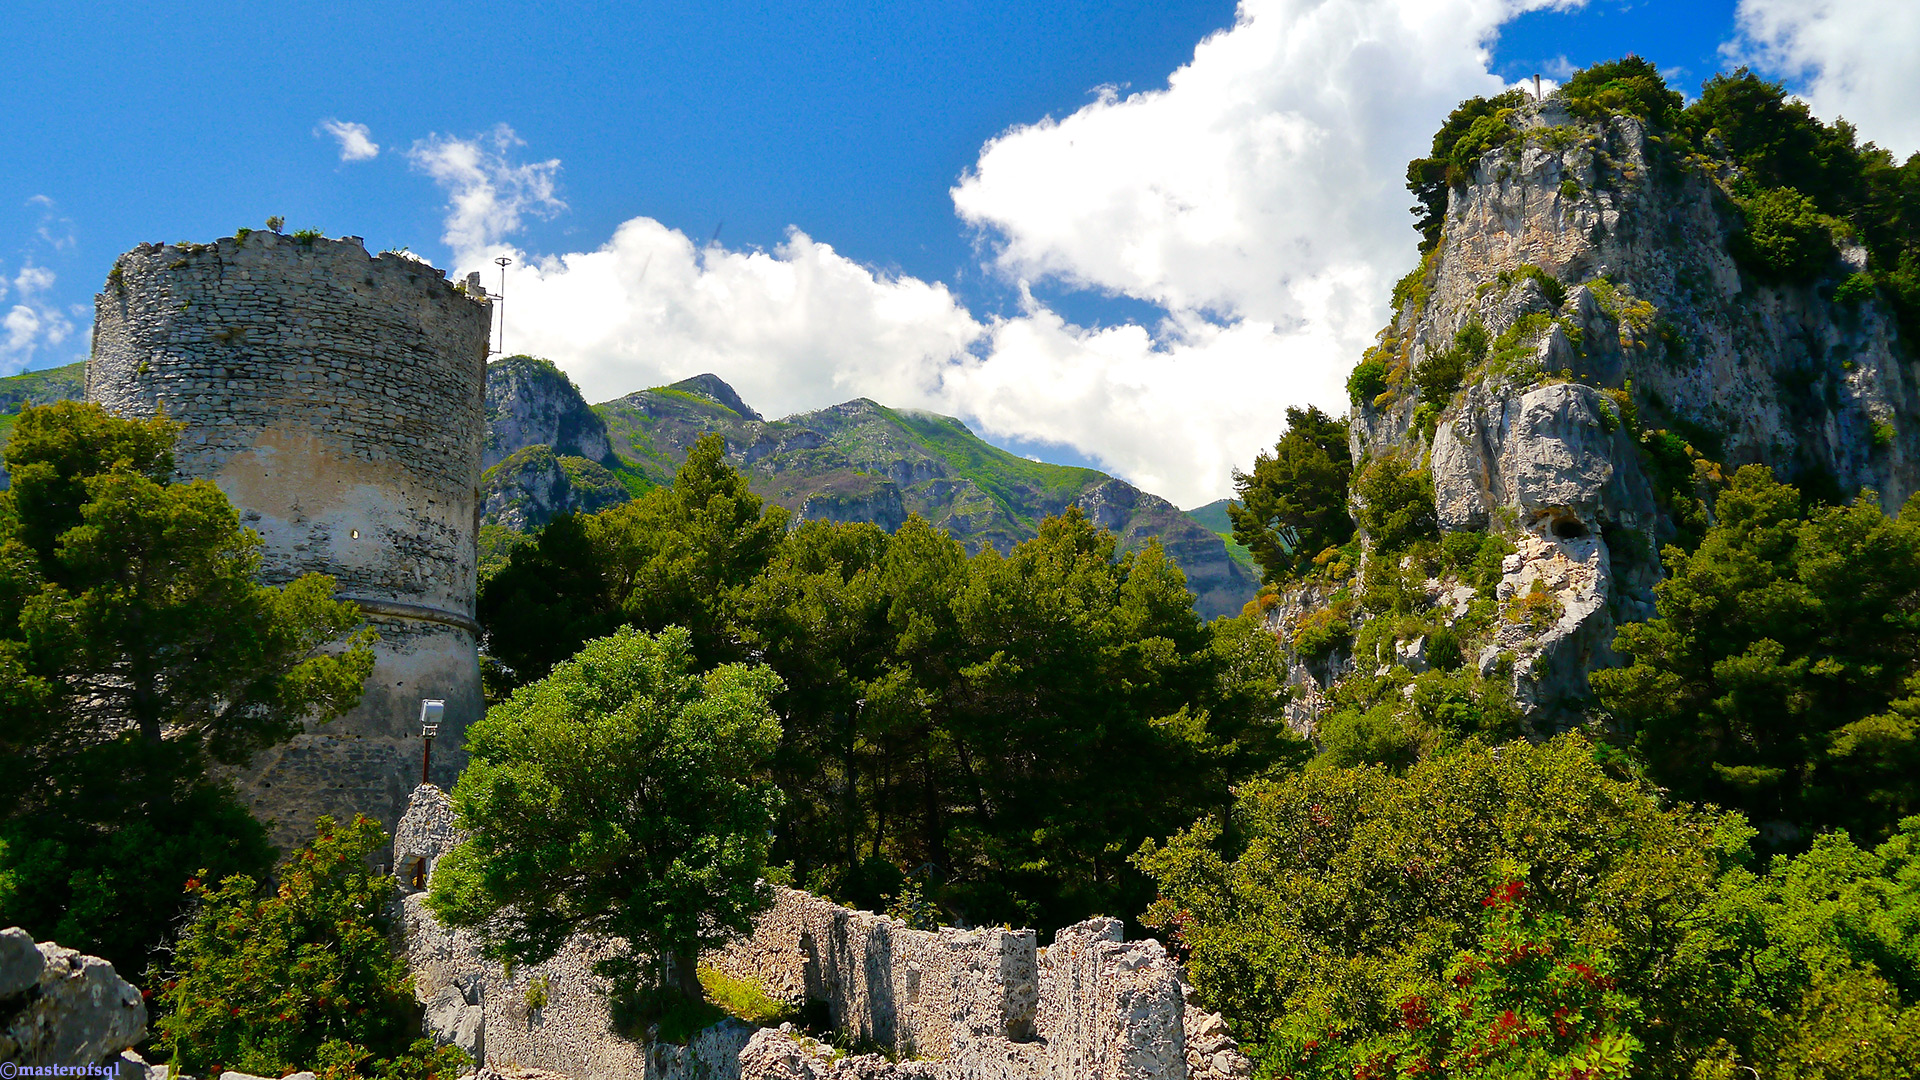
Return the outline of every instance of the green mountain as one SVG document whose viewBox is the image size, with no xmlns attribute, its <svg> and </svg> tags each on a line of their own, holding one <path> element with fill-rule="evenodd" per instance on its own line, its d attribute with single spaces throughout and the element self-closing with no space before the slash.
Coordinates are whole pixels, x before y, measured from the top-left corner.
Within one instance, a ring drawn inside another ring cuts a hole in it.
<svg viewBox="0 0 1920 1080">
<path fill-rule="evenodd" d="M 0 379 L 0 445 L 9 435 L 16 415 L 24 404 L 42 405 L 62 400 L 78 399 L 84 396 L 85 362 L 79 362 L 61 367 L 31 372 Z M 0 463 L 0 491 L 8 487 L 8 478 L 4 465 Z"/>
<path fill-rule="evenodd" d="M 1232 499 L 1225 498 L 1185 511 L 1188 517 L 1222 538 L 1231 557 L 1257 576 L 1258 568 L 1249 550 L 1234 539 L 1232 521 L 1227 511 L 1228 505 L 1235 505 Z"/>
<path fill-rule="evenodd" d="M 894 409 L 863 399 L 769 422 L 715 376 L 703 375 L 665 387 L 643 390 L 597 406 L 619 471 L 649 485 L 667 483 L 697 437 L 711 430 L 726 438 L 729 456 L 756 493 L 793 511 L 799 520 L 868 521 L 892 530 L 915 512 L 960 540 L 972 552 L 989 545 L 1003 551 L 1035 534 L 1042 519 L 1075 504 L 1096 524 L 1117 533 L 1123 550 L 1139 549 L 1154 537 L 1185 572 L 1202 615 L 1236 614 L 1258 589 L 1258 574 L 1230 554 L 1226 542 L 1166 501 L 1096 470 L 1039 463 L 988 445 L 957 419 L 916 410 Z"/>
</svg>

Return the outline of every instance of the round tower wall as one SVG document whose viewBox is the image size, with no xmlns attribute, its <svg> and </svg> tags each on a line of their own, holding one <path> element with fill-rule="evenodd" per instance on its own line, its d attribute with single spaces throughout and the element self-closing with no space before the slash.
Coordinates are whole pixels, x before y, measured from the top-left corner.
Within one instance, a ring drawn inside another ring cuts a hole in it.
<svg viewBox="0 0 1920 1080">
<path fill-rule="evenodd" d="M 205 245 L 143 245 L 121 257 L 98 298 L 92 355 L 87 366 L 87 398 L 121 415 L 148 416 L 160 410 L 186 424 L 175 451 L 178 476 L 213 480 L 263 539 L 263 579 L 278 585 L 310 571 L 332 575 L 339 596 L 357 601 L 381 637 L 365 696 L 356 710 L 260 756 L 236 778 L 282 844 L 310 833 L 314 815 L 364 812 L 393 826 L 420 774 L 419 700 L 430 696 L 447 702 L 433 773 L 448 784 L 460 765 L 461 732 L 482 711 L 474 615 L 485 374 L 491 305 L 448 283 L 443 272 L 404 255 L 369 255 L 358 239 L 295 238 L 258 232 Z"/>
</svg>

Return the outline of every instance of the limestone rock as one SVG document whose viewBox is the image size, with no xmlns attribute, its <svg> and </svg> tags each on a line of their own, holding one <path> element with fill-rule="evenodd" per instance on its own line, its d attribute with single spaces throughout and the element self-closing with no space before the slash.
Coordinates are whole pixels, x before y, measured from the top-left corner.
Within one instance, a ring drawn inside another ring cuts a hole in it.
<svg viewBox="0 0 1920 1080">
<path fill-rule="evenodd" d="M 45 961 L 30 935 L 20 927 L 12 927 L 0 932 L 0 999 L 15 996 L 34 986 L 39 980 Z"/>
<path fill-rule="evenodd" d="M 594 412 L 568 377 L 550 362 L 525 356 L 512 356 L 487 365 L 485 404 L 488 433 L 481 468 L 489 469 L 521 449 L 534 446 L 548 446 L 554 454 L 580 457 L 596 463 L 608 460 L 612 453 L 604 421 Z"/>
<path fill-rule="evenodd" d="M 148 1016 L 140 991 L 119 977 L 110 962 L 47 942 L 36 946 L 43 965 L 31 990 L 14 996 L 25 1000 L 0 1028 L 0 1059 L 24 1065 L 95 1064 L 139 1041 L 145 1035 Z"/>
<path fill-rule="evenodd" d="M 584 457 L 557 453 L 550 445 L 540 444 L 521 448 L 488 469 L 482 478 L 482 521 L 522 533 L 536 532 L 560 514 L 593 513 L 628 501 L 632 494 L 604 465 Z"/>
</svg>

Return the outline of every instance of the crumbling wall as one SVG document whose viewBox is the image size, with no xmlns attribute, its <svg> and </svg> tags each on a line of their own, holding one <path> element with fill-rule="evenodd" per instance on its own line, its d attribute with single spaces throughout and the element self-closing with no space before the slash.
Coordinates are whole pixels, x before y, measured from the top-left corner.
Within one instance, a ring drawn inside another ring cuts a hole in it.
<svg viewBox="0 0 1920 1080">
<path fill-rule="evenodd" d="M 275 840 L 285 846 L 309 838 L 315 815 L 365 812 L 392 828 L 419 773 L 419 700 L 446 700 L 436 777 L 447 783 L 458 773 L 461 730 L 482 712 L 474 615 L 478 500 L 490 305 L 423 262 L 396 254 L 369 255 L 356 237 L 336 240 L 255 232 L 206 244 L 142 245 L 118 259 L 97 302 L 93 349 L 86 370 L 87 398 L 123 416 L 166 415 L 187 424 L 176 448 L 177 474 L 216 483 L 264 540 L 262 577 L 275 585 L 312 571 L 332 575 L 339 595 L 357 601 L 382 637 L 361 705 L 331 724 L 262 755 L 236 776 L 257 815 L 276 821 Z"/>
<path fill-rule="evenodd" d="M 446 794 L 426 784 L 416 789 L 395 835 L 396 870 L 404 890 L 401 925 L 417 993 L 428 1008 L 428 1032 L 492 1065 L 541 1068 L 574 1077 L 703 1075 L 730 1080 L 906 1080 L 1236 1080 L 1252 1073 L 1218 1017 L 1190 1006 L 1180 967 L 1155 940 L 1124 942 L 1119 920 L 1095 918 L 1060 931 L 1052 948 L 1038 949 L 1034 931 L 995 928 L 920 930 L 884 916 L 849 909 L 798 890 L 779 888 L 751 934 L 702 957 L 703 964 L 758 985 L 795 1007 L 824 1006 L 836 1045 L 878 1052 L 838 1058 L 791 1031 L 757 1033 L 736 1023 L 710 1029 L 688 1047 L 646 1046 L 614 1032 L 614 1016 L 592 962 L 606 955 L 610 944 L 578 937 L 549 962 L 507 971 L 483 958 L 472 935 L 440 927 L 411 883 L 417 866 L 427 873 L 460 838 Z"/>
</svg>

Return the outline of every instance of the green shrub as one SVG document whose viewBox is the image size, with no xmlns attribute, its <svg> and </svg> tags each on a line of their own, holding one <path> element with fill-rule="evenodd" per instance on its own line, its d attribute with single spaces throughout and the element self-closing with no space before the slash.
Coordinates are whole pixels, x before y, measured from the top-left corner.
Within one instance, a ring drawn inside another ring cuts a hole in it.
<svg viewBox="0 0 1920 1080">
<path fill-rule="evenodd" d="M 1570 201 L 1578 198 L 1581 189 L 1577 181 L 1570 177 L 1563 180 L 1559 186 L 1559 192 L 1563 199 Z"/>
<path fill-rule="evenodd" d="M 1873 278 L 1868 274 L 1856 272 L 1850 275 L 1837 285 L 1831 297 L 1836 303 L 1857 304 L 1873 297 L 1875 290 Z"/>
<path fill-rule="evenodd" d="M 1669 89 L 1654 64 L 1635 54 L 1617 61 L 1598 63 L 1575 73 L 1561 88 L 1559 95 L 1575 115 L 1594 120 L 1622 114 L 1635 116 L 1650 122 L 1657 128 L 1670 127 L 1677 122 L 1685 101 L 1682 95 Z"/>
<path fill-rule="evenodd" d="M 1892 445 L 1896 435 L 1895 427 L 1890 421 L 1880 420 L 1873 423 L 1870 429 L 1870 441 L 1872 446 L 1877 449 L 1883 449 Z"/>
<path fill-rule="evenodd" d="M 1493 986 L 1455 979 L 1462 954 L 1478 955 L 1488 946 L 1488 881 L 1522 881 L 1535 931 L 1603 974 L 1608 960 L 1582 955 L 1592 949 L 1618 960 L 1616 989 L 1645 1008 L 1627 1032 L 1646 1043 L 1645 1075 L 1688 1075 L 1687 1064 L 1729 1030 L 1711 995 L 1720 969 L 1691 951 L 1701 936 L 1691 919 L 1715 896 L 1721 873 L 1743 856 L 1750 829 L 1735 815 L 1689 807 L 1665 810 L 1649 791 L 1607 776 L 1590 743 L 1564 735 L 1542 746 L 1516 741 L 1494 750 L 1475 745 L 1414 764 L 1400 776 L 1385 768 L 1318 768 L 1243 785 L 1228 821 L 1205 819 L 1161 846 L 1147 845 L 1136 858 L 1159 885 L 1160 896 L 1144 921 L 1164 926 L 1180 916 L 1193 983 L 1206 1007 L 1224 1010 L 1246 1042 L 1267 1041 L 1257 1054 L 1274 1065 L 1297 1062 L 1308 1039 L 1350 1047 L 1406 1032 L 1401 1005 L 1416 996 L 1436 1003 Z M 1537 970 L 1526 985 L 1550 988 L 1556 975 Z M 1335 1076 L 1330 1070 L 1295 1072 L 1296 1076 Z"/>
<path fill-rule="evenodd" d="M 1387 390 L 1387 367 L 1378 361 L 1368 360 L 1361 363 L 1352 370 L 1346 384 L 1350 400 L 1355 406 L 1364 406 Z"/>
<path fill-rule="evenodd" d="M 1543 268 L 1533 263 L 1524 263 L 1510 271 L 1503 270 L 1495 278 L 1504 292 L 1523 281 L 1532 280 L 1539 285 L 1551 305 L 1556 309 L 1563 305 L 1565 298 L 1565 286 Z"/>
<path fill-rule="evenodd" d="M 1833 258 L 1832 224 L 1805 195 L 1791 188 L 1766 189 L 1738 202 L 1746 227 L 1735 243 L 1735 253 L 1748 268 L 1764 278 L 1792 282 L 1805 282 L 1817 276 Z"/>
<path fill-rule="evenodd" d="M 1388 454 L 1374 460 L 1357 478 L 1354 487 L 1358 502 L 1357 519 L 1371 541 L 1376 554 L 1387 555 L 1403 551 L 1416 541 L 1437 538 L 1437 526 L 1431 480 L 1424 469 L 1393 454 Z"/>
<path fill-rule="evenodd" d="M 1456 332 L 1452 345 L 1447 349 L 1431 355 L 1413 370 L 1413 380 L 1420 391 L 1421 401 L 1436 406 L 1444 406 L 1459 388 L 1466 372 L 1485 358 L 1489 345 L 1489 339 L 1483 325 L 1473 320 Z"/>
<path fill-rule="evenodd" d="M 795 1010 L 785 1002 L 771 996 L 761 984 L 749 978 L 738 978 L 707 965 L 700 965 L 698 978 L 710 1001 L 729 1015 L 757 1027 L 772 1026 L 795 1018 Z"/>
<path fill-rule="evenodd" d="M 336 1077 L 364 1075 L 363 1065 L 379 1076 L 457 1077 L 470 1064 L 464 1052 L 415 1039 L 421 1018 L 404 961 L 391 950 L 384 914 L 396 888 L 391 879 L 370 870 L 369 860 L 388 840 L 380 825 L 362 816 L 342 827 L 322 816 L 313 842 L 291 855 L 276 886 L 263 887 L 248 875 L 232 875 L 215 886 L 194 879 L 187 884 L 200 905 L 157 998 L 163 1014 L 154 1026 L 175 1070 L 205 1076 L 228 1070 L 278 1076 L 302 1069 L 331 1069 Z"/>
</svg>

